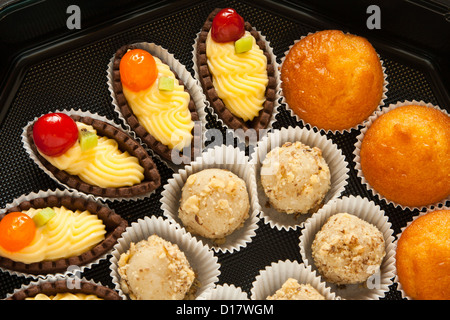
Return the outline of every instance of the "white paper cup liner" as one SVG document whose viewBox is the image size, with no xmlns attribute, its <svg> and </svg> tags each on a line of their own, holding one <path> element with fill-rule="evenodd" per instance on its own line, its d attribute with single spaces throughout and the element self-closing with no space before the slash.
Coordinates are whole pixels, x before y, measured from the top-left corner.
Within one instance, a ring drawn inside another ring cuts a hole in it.
<svg viewBox="0 0 450 320">
<path fill-rule="evenodd" d="M 55 177 L 52 172 L 47 169 L 41 162 L 31 148 L 27 136 L 27 128 L 40 118 L 36 116 L 36 118 L 30 121 L 24 128 L 22 134 L 22 142 L 25 150 L 38 167 L 43 171 L 51 178 L 59 184 L 65 188 L 71 191 L 77 192 L 91 198 L 95 200 L 108 201 L 127 201 L 143 199 L 151 196 L 157 190 L 139 196 L 131 197 L 103 197 L 97 196 L 90 194 L 84 193 L 80 191 L 70 187 Z M 68 115 L 78 115 L 84 117 L 88 117 L 105 122 L 121 130 L 130 136 L 132 136 L 131 132 L 124 129 L 114 122 L 103 116 L 86 111 L 82 111 L 71 109 L 69 110 L 56 110 L 51 112 L 60 113 L 64 113 Z"/>
<path fill-rule="evenodd" d="M 408 222 L 406 226 L 403 227 L 398 235 L 396 240 L 394 243 L 394 247 L 395 253 L 397 250 L 397 246 L 402 234 L 408 226 L 418 218 L 423 216 L 429 213 L 434 211 L 445 210 L 450 210 L 450 206 L 441 206 L 443 207 L 430 208 L 425 211 L 419 213 L 419 215 L 414 216 L 411 221 Z M 397 283 L 397 289 L 401 294 L 401 298 L 409 300 L 414 300 L 409 296 L 407 295 L 398 277 L 397 271 L 396 267 L 394 271 L 395 275 L 394 278 L 394 282 Z"/>
<path fill-rule="evenodd" d="M 225 284 L 221 285 L 217 285 L 216 287 L 210 289 L 197 298 L 197 300 L 248 300 L 247 292 L 242 291 L 241 287 L 237 287 L 232 284 Z"/>
<path fill-rule="evenodd" d="M 182 189 L 189 176 L 204 169 L 215 168 L 229 170 L 245 181 L 247 189 L 249 193 L 250 207 L 249 216 L 241 228 L 237 229 L 231 234 L 227 236 L 224 243 L 218 244 L 211 239 L 195 235 L 195 237 L 217 252 L 232 252 L 237 251 L 246 246 L 256 234 L 257 224 L 259 220 L 258 215 L 260 208 L 256 194 L 256 185 L 253 166 L 248 163 L 248 158 L 243 151 L 233 147 L 222 145 L 207 150 L 190 165 L 178 171 L 166 184 L 162 193 L 162 208 L 165 216 L 184 228 L 182 222 L 178 216 L 178 211 L 181 197 Z"/>
<path fill-rule="evenodd" d="M 10 209 L 17 206 L 21 203 L 25 201 L 29 201 L 33 199 L 39 198 L 43 198 L 51 196 L 58 196 L 56 197 L 68 196 L 76 198 L 81 198 L 86 200 L 93 201 L 102 206 L 109 208 L 105 203 L 93 199 L 77 191 L 73 191 L 56 189 L 57 190 L 42 190 L 36 193 L 34 192 L 20 196 L 0 210 L 0 214 L 4 213 Z M 46 274 L 38 274 L 40 275 L 24 273 L 13 270 L 11 270 L 0 267 L 0 271 L 1 270 L 10 274 L 11 275 L 26 277 L 30 277 L 34 279 L 44 278 L 50 276 L 63 276 L 68 274 L 72 274 L 78 272 L 82 272 L 101 262 L 102 260 L 106 260 L 108 256 L 112 250 L 109 250 L 97 259 L 85 265 L 79 266 L 70 266 L 68 270 L 64 273 Z"/>
<path fill-rule="evenodd" d="M 348 165 L 343 154 L 333 142 L 324 135 L 318 132 L 306 128 L 294 127 L 290 127 L 272 131 L 258 143 L 251 156 L 251 162 L 255 167 L 255 172 L 257 187 L 257 193 L 260 206 L 261 215 L 265 222 L 274 228 L 288 230 L 302 227 L 305 222 L 312 214 L 303 214 L 297 215 L 280 212 L 269 205 L 269 200 L 265 193 L 261 183 L 261 169 L 262 163 L 269 152 L 275 148 L 281 146 L 286 142 L 292 142 L 299 141 L 311 147 L 319 147 L 322 151 L 322 155 L 329 166 L 331 177 L 331 186 L 323 201 L 324 204 L 333 199 L 340 197 L 348 182 Z"/>
<path fill-rule="evenodd" d="M 327 300 L 340 300 L 336 296 L 322 279 L 310 267 L 296 261 L 284 260 L 286 261 L 281 261 L 275 262 L 268 266 L 257 275 L 254 282 L 252 283 L 251 294 L 251 300 L 266 300 L 268 296 L 272 296 L 275 292 L 281 288 L 285 281 L 291 278 L 296 279 L 301 284 L 309 284 L 317 290 Z"/>
<path fill-rule="evenodd" d="M 288 112 L 295 118 L 297 122 L 301 122 L 305 127 L 315 129 L 326 133 L 330 133 L 330 132 L 334 134 L 339 133 L 351 132 L 353 130 L 357 130 L 366 123 L 367 119 L 356 125 L 352 127 L 341 130 L 335 130 L 319 128 L 317 126 L 313 126 L 309 123 L 306 122 L 297 115 L 289 106 L 286 100 L 283 92 L 282 85 L 280 86 L 280 93 L 282 98 L 281 103 L 285 105 Z M 389 84 L 387 80 L 386 68 L 383 66 L 384 62 L 380 59 L 380 60 L 384 77 L 382 96 L 378 106 L 377 107 L 374 112 L 381 109 L 381 107 L 385 105 L 384 101 L 388 98 L 386 94 L 388 90 L 387 88 Z M 292 47 L 298 42 L 307 36 L 315 33 L 311 32 L 297 40 L 290 46 L 281 59 L 280 70 L 281 70 L 283 63 Z"/>
<path fill-rule="evenodd" d="M 170 66 L 171 70 L 175 72 L 180 80 L 182 80 L 185 87 L 188 91 L 195 104 L 198 115 L 201 122 L 202 135 L 201 140 L 202 145 L 200 150 L 203 150 L 205 146 L 206 136 L 206 113 L 205 109 L 207 101 L 198 80 L 193 78 L 191 74 L 184 65 L 179 62 L 172 54 L 162 47 L 153 43 L 143 42 L 136 43 L 133 43 L 137 48 L 142 49 L 159 58 Z M 131 128 L 121 113 L 113 88 L 113 76 L 112 71 L 113 69 L 114 55 L 110 60 L 107 71 L 107 80 L 108 88 L 112 100 L 112 104 L 115 112 L 124 124 L 127 129 L 133 134 L 132 136 L 144 146 L 148 149 L 149 153 L 156 157 L 165 163 L 175 171 L 182 167 L 184 165 L 178 165 L 169 162 L 163 159 L 147 145 L 141 139 Z"/>
<path fill-rule="evenodd" d="M 279 70 L 280 70 L 277 60 L 269 41 L 257 30 L 253 28 L 259 35 L 261 40 L 265 43 L 266 49 L 270 55 L 274 65 L 274 74 L 276 81 L 275 97 L 274 102 L 274 106 L 270 121 L 265 131 L 267 132 L 271 130 L 273 124 L 276 120 L 276 116 L 279 111 L 278 109 L 280 105 L 279 101 L 281 97 L 280 93 L 281 87 L 280 74 Z M 206 108 L 211 114 L 214 118 L 216 122 L 220 123 L 227 131 L 232 133 L 234 137 L 236 137 L 240 144 L 241 143 L 247 144 L 253 141 L 246 141 L 244 137 L 240 134 L 236 134 L 234 130 L 229 128 L 218 115 L 214 110 L 209 101 L 206 99 Z M 192 55 L 193 53 L 193 70 L 194 70 L 196 79 L 200 78 L 199 74 L 197 58 L 197 45 L 199 38 L 200 32 L 198 32 L 194 41 Z M 260 140 L 263 135 L 260 135 Z"/>
<path fill-rule="evenodd" d="M 305 227 L 300 237 L 300 251 L 303 261 L 307 266 L 311 266 L 313 270 L 320 274 L 314 262 L 312 255 L 311 246 L 316 234 L 332 215 L 339 213 L 346 213 L 354 215 L 378 228 L 384 237 L 386 254 L 380 267 L 380 271 L 361 284 L 356 284 L 341 286 L 328 282 L 327 283 L 335 293 L 343 299 L 354 300 L 367 300 L 383 298 L 386 292 L 388 292 L 394 276 L 395 268 L 395 255 L 393 231 L 387 217 L 382 209 L 373 202 L 359 196 L 351 196 L 340 199 L 336 199 L 328 203 L 322 208 L 305 223 Z"/>
<path fill-rule="evenodd" d="M 361 168 L 360 160 L 360 151 L 362 142 L 367 131 L 375 120 L 382 115 L 398 107 L 408 105 L 414 105 L 425 106 L 430 108 L 434 108 L 448 115 L 448 112 L 430 103 L 426 103 L 423 101 L 418 101 L 415 100 L 411 101 L 398 102 L 390 105 L 373 114 L 371 117 L 369 117 L 364 127 L 362 128 L 360 133 L 357 137 L 357 142 L 355 143 L 355 147 L 353 151 L 354 157 L 354 163 L 358 178 L 361 178 L 361 182 L 372 195 L 385 202 L 388 204 L 392 204 L 395 208 L 400 208 L 403 210 L 407 209 L 411 211 L 417 209 L 421 211 L 425 209 L 430 209 L 437 206 L 445 204 L 446 202 L 450 200 L 450 196 L 436 203 L 427 205 L 414 207 L 410 206 L 406 206 L 390 200 L 386 198 L 375 190 L 365 178 Z"/>
<path fill-rule="evenodd" d="M 22 284 L 20 288 L 16 288 L 13 292 L 7 294 L 6 299 L 10 298 L 17 293 L 21 291 L 27 290 L 35 286 L 40 286 L 47 283 L 52 283 L 63 280 L 67 281 L 68 287 L 72 286 L 74 290 L 77 289 L 81 282 L 85 283 L 89 283 L 93 285 L 98 286 L 107 287 L 102 284 L 93 280 L 89 280 L 84 277 L 80 278 L 76 274 L 72 276 L 60 276 L 62 275 L 55 276 L 51 276 L 44 278 L 40 278 L 27 284 Z"/>
<path fill-rule="evenodd" d="M 131 224 L 122 235 L 114 249 L 110 261 L 110 275 L 115 288 L 124 299 L 129 299 L 127 295 L 122 291 L 120 283 L 120 276 L 118 272 L 118 262 L 122 253 L 126 253 L 130 247 L 130 243 L 136 243 L 142 240 L 146 240 L 150 236 L 155 234 L 167 241 L 177 245 L 181 251 L 185 254 L 190 265 L 196 274 L 200 285 L 196 293 L 196 298 L 210 288 L 214 287 L 220 274 L 220 265 L 217 258 L 212 251 L 184 230 L 179 228 L 168 220 L 161 217 L 154 216 L 150 217 L 146 216 L 145 218 L 139 219 Z"/>
</svg>

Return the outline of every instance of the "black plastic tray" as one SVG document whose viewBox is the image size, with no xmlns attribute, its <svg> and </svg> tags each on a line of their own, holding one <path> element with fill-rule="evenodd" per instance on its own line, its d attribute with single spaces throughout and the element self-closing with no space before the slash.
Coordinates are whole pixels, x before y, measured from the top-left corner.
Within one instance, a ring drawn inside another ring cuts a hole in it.
<svg viewBox="0 0 450 320">
<path fill-rule="evenodd" d="M 129 42 L 140 41 L 154 42 L 170 51 L 193 75 L 192 50 L 194 39 L 209 13 L 216 7 L 233 7 L 270 41 L 279 62 L 287 49 L 294 41 L 309 32 L 333 28 L 365 36 L 371 41 L 383 60 L 389 83 L 386 105 L 405 100 L 422 100 L 450 110 L 449 78 L 449 44 L 450 24 L 445 18 L 450 15 L 445 1 L 428 3 L 424 8 L 422 2 L 392 1 L 381 3 L 382 23 L 381 30 L 368 30 L 366 26 L 366 7 L 377 2 L 359 1 L 340 2 L 331 6 L 325 1 L 279 1 L 160 1 L 156 2 L 122 1 L 78 2 L 82 12 L 82 30 L 68 30 L 65 24 L 68 16 L 65 11 L 70 1 L 0 1 L 0 85 L 0 207 L 4 207 L 22 194 L 58 188 L 57 184 L 36 166 L 24 152 L 20 136 L 23 128 L 30 119 L 56 109 L 79 109 L 101 114 L 120 123 L 113 111 L 106 81 L 106 66 L 118 47 Z M 273 262 L 287 259 L 301 261 L 298 243 L 301 229 L 293 231 L 277 231 L 260 221 L 253 241 L 237 253 L 216 254 L 222 267 L 218 284 L 234 284 L 250 294 L 251 285 L 258 273 Z M 385 211 L 396 235 L 418 211 L 402 211 L 374 198 L 361 183 L 355 172 L 352 152 L 359 130 L 351 133 L 328 135 L 342 150 L 349 165 L 349 183 L 343 195 L 360 195 L 374 201 Z M 142 201 L 107 204 L 131 223 L 147 215 L 163 216 L 160 206 L 161 188 L 154 195 Z M 82 276 L 112 287 L 108 260 L 84 272 Z M 0 299 L 31 280 L 0 272 Z M 274 128 L 300 125 L 282 107 Z M 393 300 L 402 299 L 394 282 L 383 299 Z M 174 172 L 158 161 L 164 185 Z M 402 29 L 403 22 L 414 18 L 416 34 Z M 208 128 L 223 129 L 212 117 L 208 116 Z"/>
</svg>

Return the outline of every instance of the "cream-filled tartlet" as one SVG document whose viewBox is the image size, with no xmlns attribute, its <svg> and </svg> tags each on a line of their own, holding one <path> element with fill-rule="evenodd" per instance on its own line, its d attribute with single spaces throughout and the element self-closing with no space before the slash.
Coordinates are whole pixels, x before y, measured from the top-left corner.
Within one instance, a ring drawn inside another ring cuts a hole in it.
<svg viewBox="0 0 450 320">
<path fill-rule="evenodd" d="M 194 288 L 193 284 L 195 279 L 195 274 L 188 261 L 185 255 L 177 245 L 163 239 L 157 235 L 151 235 L 148 239 L 140 241 L 136 243 L 131 243 L 130 249 L 125 253 L 121 254 L 118 264 L 118 271 L 121 278 L 120 281 L 121 287 L 124 293 L 134 300 L 181 300 L 186 298 L 190 290 Z"/>
<path fill-rule="evenodd" d="M 242 226 L 245 221 L 249 216 L 250 203 L 247 189 L 245 181 L 230 171 L 222 169 L 206 169 L 190 175 L 182 189 L 179 211 L 179 217 L 186 228 L 191 233 L 215 240 L 219 242 L 234 231 Z"/>
<path fill-rule="evenodd" d="M 364 282 L 371 276 L 379 271 L 383 259 L 386 254 L 384 237 L 378 228 L 354 215 L 346 213 L 337 213 L 330 217 L 315 236 L 312 246 L 312 257 L 317 268 L 326 281 L 340 285 L 347 284 L 355 284 Z"/>
<path fill-rule="evenodd" d="M 278 67 L 270 45 L 260 33 L 233 8 L 217 8 L 210 13 L 203 25 L 196 41 L 194 53 L 194 65 L 201 85 L 213 111 L 229 129 L 246 131 L 251 128 L 257 132 L 270 126 L 278 98 Z"/>
<path fill-rule="evenodd" d="M 206 40 L 206 51 L 208 67 L 212 75 L 213 84 L 218 96 L 233 115 L 240 118 L 244 121 L 252 121 L 259 113 L 263 109 L 263 105 L 266 99 L 265 93 L 268 82 L 267 67 L 267 59 L 263 52 L 258 46 L 254 37 L 247 31 L 244 32 L 241 39 L 249 41 L 249 50 L 243 53 L 236 53 L 235 43 L 231 41 L 225 42 L 218 42 L 213 39 L 210 30 Z"/>
<path fill-rule="evenodd" d="M 103 136 L 98 136 L 96 130 L 91 126 L 80 122 L 76 122 L 77 128 L 81 135 L 86 131 L 98 137 L 96 144 L 89 148 L 83 148 L 81 142 L 77 141 L 66 151 L 62 154 L 57 156 L 49 156 L 39 150 L 40 154 L 51 164 L 60 170 L 64 170 L 71 175 L 77 176 L 86 183 L 104 188 L 110 187 L 115 188 L 125 186 L 131 186 L 140 183 L 144 178 L 144 169 L 140 164 L 138 159 L 127 152 L 123 152 L 119 149 L 117 141 Z"/>
<path fill-rule="evenodd" d="M 20 212 L 13 212 L 6 215 L 0 222 L 0 229 L 2 233 L 0 237 L 0 257 L 7 258 L 17 262 L 21 262 L 27 264 L 46 261 L 53 261 L 78 256 L 90 250 L 105 239 L 106 232 L 106 228 L 102 220 L 98 216 L 87 211 L 77 210 L 73 211 L 61 206 L 62 207 L 34 208 Z"/>
<path fill-rule="evenodd" d="M 267 297 L 267 300 L 325 300 L 325 297 L 321 294 L 313 287 L 309 284 L 300 284 L 296 279 L 290 278 L 284 282 L 281 288 L 276 291 L 273 295 Z"/>
<path fill-rule="evenodd" d="M 160 177 L 158 169 L 145 148 L 124 131 L 112 124 L 105 118 L 85 112 L 74 113 L 70 115 L 62 112 L 55 112 L 43 115 L 27 126 L 24 135 L 24 144 L 30 155 L 46 173 L 63 185 L 90 195 L 118 199 L 122 199 L 146 195 L 157 189 L 160 185 Z"/>
<path fill-rule="evenodd" d="M 297 140 L 296 142 L 286 142 L 280 147 L 275 148 L 268 153 L 263 161 L 261 169 L 261 183 L 265 193 L 270 203 L 276 210 L 290 214 L 305 214 L 317 211 L 330 188 L 331 184 L 331 176 L 329 168 L 326 162 L 322 156 L 322 152 L 319 148 L 307 146 Z"/>
</svg>

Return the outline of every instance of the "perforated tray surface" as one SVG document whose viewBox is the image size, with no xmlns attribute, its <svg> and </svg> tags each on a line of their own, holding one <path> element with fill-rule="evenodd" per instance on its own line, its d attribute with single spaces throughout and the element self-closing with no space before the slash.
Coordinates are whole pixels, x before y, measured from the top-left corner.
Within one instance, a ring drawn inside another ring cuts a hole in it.
<svg viewBox="0 0 450 320">
<path fill-rule="evenodd" d="M 21 138 L 22 129 L 31 119 L 56 109 L 78 109 L 100 114 L 120 123 L 113 111 L 106 81 L 107 64 L 117 48 L 127 43 L 138 41 L 153 42 L 167 49 L 194 75 L 192 57 L 192 45 L 208 14 L 216 7 L 233 7 L 270 41 L 279 62 L 289 46 L 302 36 L 320 29 L 315 26 L 306 24 L 264 9 L 236 1 L 206 1 L 179 12 L 171 13 L 142 25 L 137 25 L 122 32 L 83 46 L 77 49 L 32 65 L 27 71 L 0 129 L 0 207 L 4 207 L 22 194 L 60 187 L 31 161 L 23 149 Z M 252 283 L 260 271 L 273 262 L 286 259 L 302 261 L 299 249 L 299 237 L 302 230 L 280 231 L 272 228 L 261 220 L 252 242 L 238 252 L 230 253 L 216 253 L 221 266 L 218 284 L 234 284 L 250 294 Z M 418 100 L 438 104 L 431 85 L 424 74 L 413 67 L 405 65 L 388 55 L 381 53 L 389 83 L 385 105 L 405 100 Z M 328 135 L 344 153 L 350 169 L 348 184 L 343 195 L 361 195 L 380 205 L 392 224 L 394 235 L 398 235 L 401 228 L 419 212 L 402 211 L 373 197 L 361 183 L 355 172 L 352 152 L 359 130 L 349 133 Z M 108 203 L 110 207 L 123 216 L 130 223 L 145 216 L 163 216 L 160 203 L 162 186 L 155 194 L 145 200 Z M 107 259 L 81 275 L 113 288 L 110 276 L 109 262 Z M 0 272 L 0 299 L 31 280 Z M 282 106 L 273 128 L 278 128 L 299 125 Z M 165 165 L 156 160 L 164 185 L 174 172 Z M 395 282 L 383 299 L 402 299 Z M 208 128 L 224 129 L 209 115 Z"/>
</svg>

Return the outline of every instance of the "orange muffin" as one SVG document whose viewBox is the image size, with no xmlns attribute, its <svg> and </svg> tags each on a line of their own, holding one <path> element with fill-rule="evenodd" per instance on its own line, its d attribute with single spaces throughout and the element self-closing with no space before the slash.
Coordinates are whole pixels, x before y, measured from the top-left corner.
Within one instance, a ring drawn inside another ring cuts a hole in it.
<svg viewBox="0 0 450 320">
<path fill-rule="evenodd" d="M 325 30 L 307 36 L 295 44 L 289 51 L 282 65 L 281 72 L 282 88 L 287 104 L 303 121 L 319 128 L 332 131 L 349 129 L 359 124 L 372 114 L 381 102 L 384 84 L 384 75 L 379 57 L 369 41 L 361 37 L 344 33 L 336 30 Z"/>
<path fill-rule="evenodd" d="M 396 265 L 398 278 L 405 292 L 410 298 L 418 300 L 450 300 L 450 210 L 440 210 L 428 213 L 414 220 L 404 231 L 398 241 L 396 255 Z"/>
<path fill-rule="evenodd" d="M 378 117 L 369 128 L 363 138 L 360 151 L 360 157 L 361 171 L 371 187 L 387 199 L 401 205 L 413 207 L 424 206 L 438 202 L 448 197 L 450 193 L 450 117 L 442 112 L 431 107 L 412 105 L 408 105 L 396 108 Z"/>
</svg>

